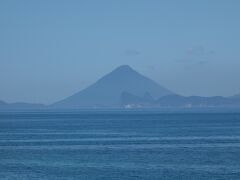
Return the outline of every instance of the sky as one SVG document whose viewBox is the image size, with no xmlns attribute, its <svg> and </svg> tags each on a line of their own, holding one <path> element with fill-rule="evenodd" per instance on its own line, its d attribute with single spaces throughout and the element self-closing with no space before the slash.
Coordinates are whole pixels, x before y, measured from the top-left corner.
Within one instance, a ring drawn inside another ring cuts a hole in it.
<svg viewBox="0 0 240 180">
<path fill-rule="evenodd" d="M 122 0 L 118 1 L 108 0 L 40 0 L 0 0 L 0 100 L 8 102 L 22 102 L 51 104 L 83 89 L 120 65 L 126 64 L 174 92 L 186 96 L 194 95 L 205 96 L 229 96 L 240 93 L 240 0 L 234 0 L 148 0 Z"/>
</svg>

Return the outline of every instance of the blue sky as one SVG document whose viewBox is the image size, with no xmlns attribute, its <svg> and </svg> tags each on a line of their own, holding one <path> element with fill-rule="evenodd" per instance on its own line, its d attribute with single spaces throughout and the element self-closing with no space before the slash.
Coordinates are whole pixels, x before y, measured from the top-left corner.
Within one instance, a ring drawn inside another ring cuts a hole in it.
<svg viewBox="0 0 240 180">
<path fill-rule="evenodd" d="M 118 1 L 108 0 L 43 0 L 39 1 L 29 0 L 0 0 L 0 99 L 9 102 L 23 101 L 30 102 L 51 103 L 70 95 L 84 88 L 94 82 L 104 74 L 123 64 L 127 64 L 171 90 L 182 95 L 194 95 L 209 96 L 218 95 L 227 96 L 240 93 L 240 1 L 236 0 L 203 0 L 199 1 L 189 0 L 124 0 Z"/>
</svg>

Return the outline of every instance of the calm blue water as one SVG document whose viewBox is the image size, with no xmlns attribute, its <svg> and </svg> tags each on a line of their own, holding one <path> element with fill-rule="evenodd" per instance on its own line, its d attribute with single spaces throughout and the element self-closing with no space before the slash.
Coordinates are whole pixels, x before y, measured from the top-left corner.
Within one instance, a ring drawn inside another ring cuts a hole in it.
<svg viewBox="0 0 240 180">
<path fill-rule="evenodd" d="M 61 112 L 45 111 L 39 112 L 0 112 L 0 179 L 48 179 L 52 180 L 59 179 L 76 179 L 91 180 L 95 179 L 132 180 L 140 180 L 142 179 L 153 180 L 165 179 L 170 180 L 197 180 L 204 179 L 219 180 L 223 179 L 230 180 L 235 179 L 240 180 L 240 113 L 214 112 L 209 113 L 185 112 L 131 111 L 71 111 Z"/>
</svg>

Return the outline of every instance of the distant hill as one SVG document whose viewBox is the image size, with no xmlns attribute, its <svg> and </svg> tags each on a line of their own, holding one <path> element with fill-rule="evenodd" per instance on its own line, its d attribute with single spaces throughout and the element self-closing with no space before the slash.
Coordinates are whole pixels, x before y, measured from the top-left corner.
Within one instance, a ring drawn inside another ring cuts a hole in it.
<svg viewBox="0 0 240 180">
<path fill-rule="evenodd" d="M 173 94 L 172 92 L 158 84 L 152 80 L 144 76 L 137 72 L 127 65 L 124 65 L 117 68 L 113 71 L 103 77 L 95 83 L 83 90 L 65 99 L 53 104 L 53 107 L 60 108 L 70 108 L 93 107 L 116 107 L 121 105 L 121 97 L 124 92 L 132 95 L 138 97 L 143 98 L 147 95 L 150 98 L 157 99 L 164 96 L 168 95 Z"/>
<path fill-rule="evenodd" d="M 38 104 L 24 103 L 7 103 L 3 101 L 0 101 L 0 109 L 39 109 L 46 108 L 46 106 L 42 104 Z"/>
<path fill-rule="evenodd" d="M 236 95 L 230 97 L 233 98 L 239 98 L 240 100 L 240 94 L 236 94 Z"/>
<path fill-rule="evenodd" d="M 124 94 L 124 96 L 122 96 L 122 105 L 125 107 L 152 107 L 156 108 L 165 107 L 183 107 L 187 108 L 196 107 L 240 107 L 240 98 L 228 98 L 219 96 L 209 97 L 191 96 L 187 97 L 178 95 L 169 95 L 161 97 L 158 100 L 154 101 L 150 101 L 140 97 L 134 96 L 130 94 Z"/>
<path fill-rule="evenodd" d="M 187 97 L 176 95 L 169 95 L 171 96 L 166 96 L 158 99 L 156 103 L 160 106 L 167 107 L 165 106 L 176 107 L 223 107 L 236 106 L 240 106 L 240 101 L 229 98 L 227 98 L 219 96 L 209 97 L 191 96 Z"/>
</svg>

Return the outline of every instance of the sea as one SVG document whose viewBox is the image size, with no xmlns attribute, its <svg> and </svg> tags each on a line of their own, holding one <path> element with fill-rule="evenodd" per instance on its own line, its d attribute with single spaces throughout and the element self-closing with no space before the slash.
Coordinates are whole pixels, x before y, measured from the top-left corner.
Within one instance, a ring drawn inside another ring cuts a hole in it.
<svg viewBox="0 0 240 180">
<path fill-rule="evenodd" d="M 240 180 L 240 109 L 170 109 L 131 109 L 127 110 L 117 109 L 110 109 L 100 110 L 96 109 L 74 110 L 34 110 L 28 111 L 18 110 L 0 111 L 0 180 L 79 180 L 178 180 Z"/>
</svg>

